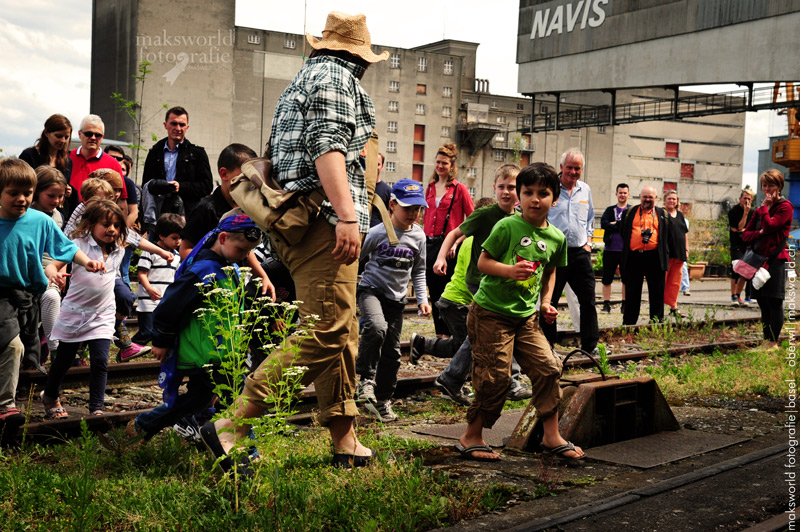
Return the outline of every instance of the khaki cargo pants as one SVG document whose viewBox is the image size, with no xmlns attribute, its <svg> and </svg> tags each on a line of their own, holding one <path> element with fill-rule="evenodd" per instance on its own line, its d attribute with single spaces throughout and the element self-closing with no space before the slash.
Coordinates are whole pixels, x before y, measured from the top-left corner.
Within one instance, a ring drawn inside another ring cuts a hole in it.
<svg viewBox="0 0 800 532">
<path fill-rule="evenodd" d="M 559 381 L 562 366 L 560 361 L 553 353 L 538 323 L 538 312 L 526 318 L 510 317 L 493 312 L 473 303 L 470 308 L 467 323 L 467 332 L 472 345 L 473 359 L 472 381 L 475 392 L 473 401 L 467 412 L 467 421 L 472 422 L 477 416 L 481 416 L 484 428 L 491 428 L 500 416 L 511 382 L 511 359 L 515 357 L 523 372 L 532 380 L 532 402 L 541 419 L 557 412 L 561 396 Z"/>
<path fill-rule="evenodd" d="M 358 325 L 356 314 L 356 291 L 358 260 L 349 266 L 334 262 L 331 253 L 335 245 L 335 228 L 320 215 L 312 224 L 301 242 L 291 246 L 275 239 L 272 243 L 282 262 L 288 267 L 295 284 L 297 298 L 300 302 L 298 312 L 300 317 L 315 315 L 320 316 L 313 330 L 308 331 L 309 337 L 298 343 L 295 336 L 289 337 L 286 348 L 274 350 L 246 380 L 243 395 L 260 406 L 269 406 L 267 399 L 271 383 L 280 381 L 281 370 L 291 366 L 308 366 L 301 382 L 305 386 L 314 383 L 320 412 L 318 422 L 326 427 L 332 418 L 338 416 L 355 416 L 359 413 L 353 399 L 355 384 L 355 362 L 357 353 Z"/>
</svg>

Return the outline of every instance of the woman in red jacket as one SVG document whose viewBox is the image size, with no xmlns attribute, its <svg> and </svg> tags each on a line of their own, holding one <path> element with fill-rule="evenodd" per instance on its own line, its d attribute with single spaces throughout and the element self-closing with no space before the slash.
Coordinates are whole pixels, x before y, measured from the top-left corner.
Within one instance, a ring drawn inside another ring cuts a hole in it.
<svg viewBox="0 0 800 532">
<path fill-rule="evenodd" d="M 433 307 L 433 315 L 436 334 L 440 336 L 449 335 L 449 330 L 439 315 L 435 302 L 439 299 L 454 270 L 457 253 L 457 245 L 447 252 L 448 259 L 447 274 L 443 276 L 435 274 L 432 269 L 444 238 L 448 233 L 460 225 L 474 210 L 473 201 L 467 187 L 456 179 L 457 170 L 456 161 L 458 152 L 454 143 L 446 143 L 437 150 L 434 172 L 426 190 L 427 206 L 424 217 L 424 231 L 426 235 L 426 278 L 429 294 L 429 300 Z"/>
<path fill-rule="evenodd" d="M 761 311 L 765 348 L 775 348 L 778 344 L 778 340 L 784 321 L 783 301 L 785 297 L 786 285 L 786 267 L 789 255 L 785 245 L 789 234 L 794 210 L 791 202 L 780 195 L 784 185 L 784 178 L 780 171 L 771 168 L 759 177 L 764 200 L 742 233 L 742 239 L 752 247 L 753 251 L 768 258 L 764 266 L 770 272 L 770 278 L 762 288 L 753 292 Z"/>
</svg>

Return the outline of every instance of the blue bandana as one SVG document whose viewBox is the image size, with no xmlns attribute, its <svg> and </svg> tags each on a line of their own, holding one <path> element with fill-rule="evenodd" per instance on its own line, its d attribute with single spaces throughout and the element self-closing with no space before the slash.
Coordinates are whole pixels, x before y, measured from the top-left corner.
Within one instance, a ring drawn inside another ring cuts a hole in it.
<svg viewBox="0 0 800 532">
<path fill-rule="evenodd" d="M 256 242 L 260 239 L 262 235 L 261 231 L 251 219 L 246 215 L 233 215 L 225 218 L 211 231 L 205 235 L 181 264 L 175 274 L 175 279 L 179 278 L 181 274 L 193 264 L 195 257 L 200 250 L 211 247 L 215 242 L 217 237 L 221 232 L 242 233 L 249 242 Z"/>
</svg>

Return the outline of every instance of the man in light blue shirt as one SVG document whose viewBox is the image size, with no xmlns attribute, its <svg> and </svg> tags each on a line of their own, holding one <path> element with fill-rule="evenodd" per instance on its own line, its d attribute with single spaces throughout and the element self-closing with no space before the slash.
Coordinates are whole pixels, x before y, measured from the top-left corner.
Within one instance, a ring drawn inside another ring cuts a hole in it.
<svg viewBox="0 0 800 532">
<path fill-rule="evenodd" d="M 591 353 L 596 349 L 599 338 L 599 333 L 595 301 L 595 279 L 591 261 L 591 241 L 593 230 L 594 211 L 589 185 L 580 180 L 584 166 L 584 156 L 579 148 L 570 148 L 561 157 L 561 191 L 558 201 L 551 208 L 548 214 L 548 220 L 566 235 L 568 250 L 568 261 L 567 266 L 557 268 L 552 304 L 556 306 L 567 282 L 578 297 L 580 305 L 580 321 L 581 349 Z M 557 327 L 556 322 L 549 324 L 540 318 L 541 327 L 551 345 L 557 341 Z"/>
</svg>

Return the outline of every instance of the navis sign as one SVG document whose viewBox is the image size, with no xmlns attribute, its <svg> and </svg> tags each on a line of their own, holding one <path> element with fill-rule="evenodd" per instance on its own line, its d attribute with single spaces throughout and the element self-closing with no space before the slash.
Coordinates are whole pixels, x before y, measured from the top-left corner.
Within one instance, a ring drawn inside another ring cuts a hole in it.
<svg viewBox="0 0 800 532">
<path fill-rule="evenodd" d="M 549 36 L 554 32 L 560 34 L 573 32 L 577 25 L 582 31 L 587 25 L 593 28 L 601 25 L 605 21 L 606 15 L 604 7 L 610 0 L 581 0 L 556 7 L 536 11 L 533 18 L 532 30 L 530 36 L 530 40 Z"/>
</svg>

